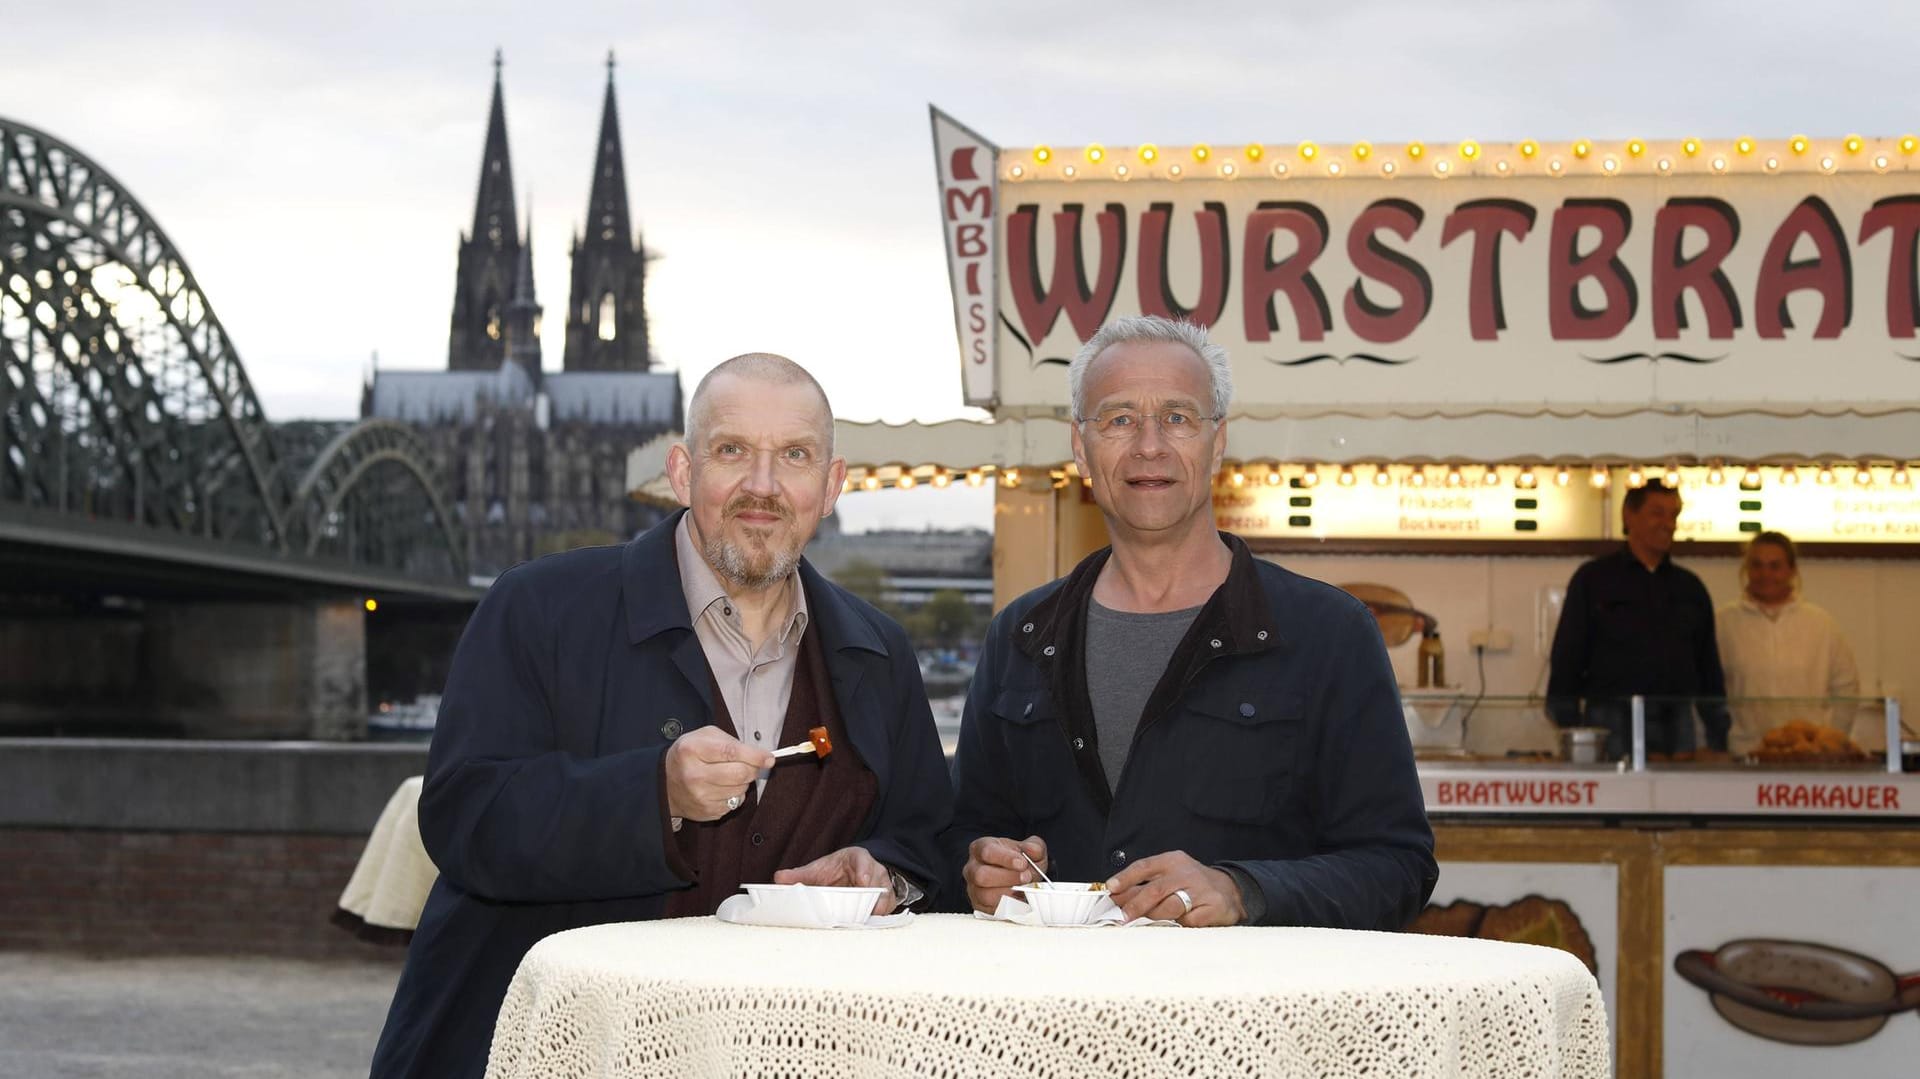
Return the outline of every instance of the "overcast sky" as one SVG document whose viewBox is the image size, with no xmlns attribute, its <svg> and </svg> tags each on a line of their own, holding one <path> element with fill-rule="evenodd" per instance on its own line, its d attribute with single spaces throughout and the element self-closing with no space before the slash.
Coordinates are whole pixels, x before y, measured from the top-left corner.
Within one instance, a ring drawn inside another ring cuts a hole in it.
<svg viewBox="0 0 1920 1079">
<path fill-rule="evenodd" d="M 1045 4 L 641 3 L 169 3 L 40 4 L 0 0 L 0 114 L 64 138 L 110 171 L 151 210 L 194 268 L 273 418 L 353 416 L 371 353 L 387 368 L 444 369 L 459 230 L 470 225 L 496 45 L 505 50 L 506 109 L 517 192 L 531 207 L 547 367 L 562 361 L 568 239 L 584 215 L 608 49 L 614 49 L 632 214 L 657 253 L 647 298 L 658 358 L 691 381 L 727 355 L 778 350 L 815 370 L 844 418 L 930 421 L 963 415 L 925 109 L 933 102 L 1000 145 L 1577 138 L 1900 133 L 1920 128 L 1920 85 L 1911 72 L 1920 8 L 1914 3 L 1627 0 Z M 849 526 L 987 519 L 979 494 L 921 491 L 849 499 Z"/>
</svg>

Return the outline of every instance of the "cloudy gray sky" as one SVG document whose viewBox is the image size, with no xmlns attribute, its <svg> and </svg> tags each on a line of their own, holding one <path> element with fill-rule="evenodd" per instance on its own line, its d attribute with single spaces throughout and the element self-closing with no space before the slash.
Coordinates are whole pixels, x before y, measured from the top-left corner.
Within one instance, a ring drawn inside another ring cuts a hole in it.
<svg viewBox="0 0 1920 1079">
<path fill-rule="evenodd" d="M 648 283 L 658 357 L 692 379 L 726 356 L 754 349 L 783 351 L 813 368 L 846 418 L 931 421 L 970 413 L 962 408 L 925 109 L 931 101 L 1001 145 L 1569 138 L 1898 133 L 1920 129 L 1920 92 L 1909 57 L 1920 32 L 1920 5 L 1885 1 L 1507 0 L 1081 4 L 622 3 L 558 0 L 529 4 L 338 0 L 314 5 L 177 2 L 45 4 L 0 0 L 0 114 L 65 138 L 111 171 L 147 205 L 185 253 L 240 351 L 272 418 L 353 415 L 370 354 L 391 368 L 444 368 L 458 232 L 470 222 L 496 45 L 504 49 L 507 117 L 518 193 L 530 198 L 549 367 L 561 360 L 567 238 L 584 214 L 608 48 L 614 49 L 633 215 L 661 259 Z M 850 525 L 986 518 L 978 497 L 921 491 L 849 500 Z"/>
</svg>

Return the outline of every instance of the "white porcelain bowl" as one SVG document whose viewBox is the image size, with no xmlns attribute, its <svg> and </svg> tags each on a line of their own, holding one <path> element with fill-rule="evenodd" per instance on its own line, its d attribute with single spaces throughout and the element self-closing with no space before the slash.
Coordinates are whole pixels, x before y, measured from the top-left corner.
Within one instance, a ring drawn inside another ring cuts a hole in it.
<svg viewBox="0 0 1920 1079">
<path fill-rule="evenodd" d="M 881 897 L 887 893 L 887 889 L 876 887 L 844 887 L 770 884 L 743 884 L 757 906 L 786 919 L 829 925 L 865 924 L 872 915 Z"/>
<path fill-rule="evenodd" d="M 1087 924 L 1101 900 L 1107 896 L 1103 886 L 1088 883 L 1054 882 L 1016 886 L 1013 890 L 1037 913 L 1044 924 L 1066 926 Z"/>
</svg>

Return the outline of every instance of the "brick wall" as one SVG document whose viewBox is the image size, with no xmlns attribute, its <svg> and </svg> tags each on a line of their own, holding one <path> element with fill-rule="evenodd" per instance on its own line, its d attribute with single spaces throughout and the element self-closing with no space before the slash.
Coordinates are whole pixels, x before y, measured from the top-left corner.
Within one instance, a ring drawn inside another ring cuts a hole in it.
<svg viewBox="0 0 1920 1079">
<path fill-rule="evenodd" d="M 398 963 L 403 949 L 369 944 L 328 921 L 366 841 L 364 836 L 0 827 L 0 950 L 64 950 L 98 954 L 248 954 L 311 958 L 360 958 Z"/>
</svg>

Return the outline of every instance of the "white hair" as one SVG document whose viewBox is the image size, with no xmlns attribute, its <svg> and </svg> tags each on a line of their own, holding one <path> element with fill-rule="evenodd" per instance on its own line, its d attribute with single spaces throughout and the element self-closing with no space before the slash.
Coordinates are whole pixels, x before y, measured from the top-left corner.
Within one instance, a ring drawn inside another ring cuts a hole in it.
<svg viewBox="0 0 1920 1079">
<path fill-rule="evenodd" d="M 1225 417 L 1231 402 L 1232 378 L 1230 358 L 1223 347 L 1210 341 L 1206 329 L 1194 323 L 1150 315 L 1115 318 L 1105 323 L 1082 345 L 1069 365 L 1067 374 L 1073 414 L 1076 420 L 1086 420 L 1085 383 L 1088 370 L 1093 360 L 1111 346 L 1134 342 L 1161 342 L 1185 345 L 1206 365 L 1211 392 L 1213 417 Z"/>
</svg>

